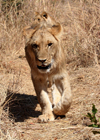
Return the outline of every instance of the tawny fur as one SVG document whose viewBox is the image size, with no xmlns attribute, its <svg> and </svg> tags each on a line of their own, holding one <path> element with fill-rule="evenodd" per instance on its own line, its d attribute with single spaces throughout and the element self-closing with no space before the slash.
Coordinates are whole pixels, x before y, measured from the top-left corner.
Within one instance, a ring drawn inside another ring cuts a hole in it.
<svg viewBox="0 0 100 140">
<path fill-rule="evenodd" d="M 45 12 L 41 13 L 43 14 L 36 13 L 36 17 L 33 24 L 29 27 L 30 26 L 25 27 L 23 31 L 23 34 L 25 37 L 26 42 L 25 47 L 26 57 L 28 62 L 31 69 L 31 74 L 33 83 L 37 96 L 39 102 L 42 110 L 42 115 L 39 116 L 39 121 L 44 122 L 50 121 L 54 120 L 56 115 L 65 115 L 69 109 L 71 102 L 72 98 L 70 86 L 66 69 L 66 65 L 64 52 L 63 47 L 61 44 L 61 38 L 63 30 L 61 25 L 58 23 Z M 50 100 L 48 94 L 52 94 L 52 103 Z"/>
</svg>

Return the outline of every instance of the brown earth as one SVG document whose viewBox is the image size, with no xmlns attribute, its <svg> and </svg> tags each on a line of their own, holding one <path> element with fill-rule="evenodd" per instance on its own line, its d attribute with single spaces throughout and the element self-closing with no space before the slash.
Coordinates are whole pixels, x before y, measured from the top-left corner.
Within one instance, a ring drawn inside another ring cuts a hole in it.
<svg viewBox="0 0 100 140">
<path fill-rule="evenodd" d="M 4 86 L 3 85 L 3 83 L 7 86 L 3 88 L 0 89 L 2 90 L 1 99 L 3 102 L 4 95 L 2 98 L 2 95 L 6 89 L 10 89 L 5 94 L 6 95 L 11 97 L 6 101 L 5 101 L 3 105 L 0 110 L 1 112 L 1 119 L 0 123 L 1 131 L 1 138 L 2 140 L 6 139 L 29 140 L 63 140 L 95 140 L 100 139 L 100 134 L 97 133 L 95 136 L 92 131 L 99 131 L 100 133 L 100 128 L 91 128 L 87 125 L 91 124 L 89 120 L 86 116 L 87 112 L 91 112 L 92 104 L 95 104 L 97 109 L 98 109 L 97 117 L 100 117 L 100 66 L 98 65 L 93 67 L 85 68 L 79 68 L 79 69 L 75 71 L 71 70 L 69 72 L 72 91 L 73 97 L 73 101 L 70 109 L 65 118 L 57 118 L 55 121 L 46 123 L 38 123 L 38 119 L 37 118 L 41 112 L 40 107 L 37 101 L 36 95 L 34 91 L 32 83 L 30 77 L 30 70 L 25 58 L 17 58 L 17 59 L 11 62 L 11 63 L 15 63 L 12 68 L 12 72 L 18 69 L 18 64 L 20 67 L 18 71 L 19 72 L 20 70 L 19 76 L 18 78 L 18 73 L 14 74 L 13 72 L 11 74 L 7 73 L 3 75 L 4 74 L 1 75 L 0 80 L 0 85 Z M 6 84 L 3 82 L 8 79 L 12 81 L 13 81 L 13 83 L 9 82 L 9 85 L 7 85 L 8 81 L 6 81 Z M 4 109 L 7 111 L 2 110 L 2 107 L 5 105 Z M 15 93 L 13 92 L 11 91 L 15 91 Z"/>
</svg>

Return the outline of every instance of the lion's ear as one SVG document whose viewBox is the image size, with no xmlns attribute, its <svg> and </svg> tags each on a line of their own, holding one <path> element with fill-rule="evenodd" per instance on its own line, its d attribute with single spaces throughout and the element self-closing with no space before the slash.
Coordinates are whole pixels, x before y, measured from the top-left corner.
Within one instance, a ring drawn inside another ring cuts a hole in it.
<svg viewBox="0 0 100 140">
<path fill-rule="evenodd" d="M 60 39 L 61 35 L 62 37 L 63 30 L 62 26 L 58 23 L 55 21 L 55 19 L 50 16 L 44 11 L 42 14 L 43 19 L 46 21 L 47 25 L 48 29 L 49 27 L 49 33 L 50 31 L 52 35 L 53 35 L 58 39 Z"/>
<path fill-rule="evenodd" d="M 49 26 L 52 26 L 56 23 L 54 19 L 50 16 L 49 15 L 49 14 L 44 11 L 41 15 L 41 16 L 44 20 L 45 22 L 46 20 L 46 24 Z"/>
<path fill-rule="evenodd" d="M 49 30 L 50 33 L 58 40 L 60 40 L 63 33 L 63 29 L 61 25 L 58 23 L 57 23 L 53 25 Z"/>
<path fill-rule="evenodd" d="M 37 28 L 35 26 L 34 28 L 29 26 L 27 26 L 23 29 L 22 33 L 25 39 L 26 43 L 27 43 L 35 32 L 36 32 Z"/>
<path fill-rule="evenodd" d="M 44 11 L 41 15 L 44 19 L 47 19 L 48 18 L 48 14 Z"/>
</svg>

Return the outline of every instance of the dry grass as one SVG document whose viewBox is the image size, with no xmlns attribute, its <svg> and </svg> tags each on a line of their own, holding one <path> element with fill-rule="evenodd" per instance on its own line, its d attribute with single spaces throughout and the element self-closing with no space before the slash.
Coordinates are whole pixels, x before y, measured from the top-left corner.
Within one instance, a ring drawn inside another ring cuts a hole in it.
<svg viewBox="0 0 100 140">
<path fill-rule="evenodd" d="M 0 99 L 0 106 L 3 102 L 3 104 L 0 109 L 0 114 L 1 118 L 0 123 L 0 140 L 26 140 L 31 139 L 36 140 L 40 139 L 47 140 L 51 139 L 56 140 L 60 139 L 79 140 L 99 140 L 100 134 L 95 135 L 92 133 L 93 129 L 87 126 L 89 121 L 84 115 L 91 111 L 92 103 L 94 103 L 98 109 L 97 117 L 100 118 L 100 65 L 100 26 L 100 4 L 99 0 L 49 0 L 51 1 L 45 0 L 13 0 L 14 3 L 7 8 L 2 7 L 2 0 L 0 2 Z M 69 72 L 70 76 L 71 85 L 73 96 L 73 102 L 70 110 L 67 115 L 67 119 L 56 120 L 52 122 L 45 124 L 41 124 L 37 123 L 37 116 L 41 113 L 40 108 L 37 102 L 35 94 L 30 78 L 30 70 L 28 65 L 25 59 L 24 48 L 24 40 L 22 36 L 22 30 L 24 26 L 29 25 L 33 22 L 34 16 L 34 12 L 37 11 L 41 12 L 41 11 L 45 10 L 58 20 L 63 25 L 64 29 L 63 41 L 62 45 L 64 46 L 66 55 L 67 68 Z M 16 3 L 21 2 L 20 7 L 17 7 Z"/>
</svg>

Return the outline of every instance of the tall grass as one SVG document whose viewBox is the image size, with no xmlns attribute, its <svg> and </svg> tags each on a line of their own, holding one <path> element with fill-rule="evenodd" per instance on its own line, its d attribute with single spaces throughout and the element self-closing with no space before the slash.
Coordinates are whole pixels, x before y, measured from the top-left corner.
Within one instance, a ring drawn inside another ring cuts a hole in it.
<svg viewBox="0 0 100 140">
<path fill-rule="evenodd" d="M 0 14 L 0 58 L 1 66 L 13 59 L 20 54 L 23 53 L 24 45 L 24 41 L 22 36 L 22 32 L 21 32 L 24 26 L 32 24 L 34 17 L 34 12 L 37 11 L 41 12 L 41 11 L 45 10 L 58 20 L 63 26 L 64 28 L 63 44 L 62 44 L 65 48 L 66 57 L 67 63 L 75 62 L 75 65 L 80 66 L 87 66 L 94 65 L 98 63 L 100 58 L 100 54 L 99 50 L 100 44 L 100 19 L 99 0 L 90 0 L 92 1 L 84 0 L 70 0 L 66 1 L 62 0 L 49 0 L 51 1 L 43 0 L 2 0 L 0 4 L 1 4 L 0 9 L 1 7 Z M 20 6 L 18 8 L 18 4 L 19 2 Z"/>
</svg>

